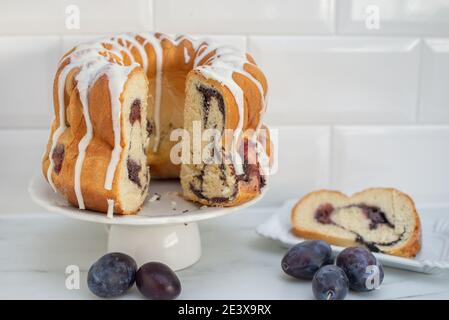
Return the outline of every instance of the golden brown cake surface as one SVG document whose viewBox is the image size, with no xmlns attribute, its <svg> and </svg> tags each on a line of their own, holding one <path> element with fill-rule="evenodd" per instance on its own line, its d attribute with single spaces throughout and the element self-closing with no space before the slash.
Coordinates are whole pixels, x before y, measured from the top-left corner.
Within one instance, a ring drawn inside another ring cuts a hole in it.
<svg viewBox="0 0 449 320">
<path fill-rule="evenodd" d="M 241 151 L 245 143 L 259 157 L 253 166 L 248 166 L 245 159 L 231 162 L 224 171 L 214 177 L 225 175 L 227 180 L 234 180 L 235 193 L 229 194 L 225 186 L 214 191 L 222 201 L 209 200 L 205 195 L 212 186 L 206 185 L 202 196 L 191 192 L 190 184 L 182 183 L 185 197 L 193 201 L 208 205 L 234 205 L 251 199 L 258 195 L 265 181 L 259 159 L 266 158 L 270 142 L 261 143 L 258 132 L 263 128 L 262 119 L 266 106 L 267 82 L 262 72 L 255 63 L 252 57 L 233 48 L 220 46 L 203 39 L 195 40 L 186 36 L 172 37 L 159 33 L 124 34 L 75 47 L 62 58 L 55 76 L 53 94 L 55 115 L 42 165 L 44 175 L 54 189 L 76 206 L 103 212 L 129 214 L 137 212 L 142 205 L 148 190 L 149 175 L 146 164 L 142 163 L 142 148 L 150 168 L 151 176 L 157 178 L 179 178 L 182 164 L 172 162 L 171 151 L 177 142 L 170 137 L 173 131 L 185 127 L 186 94 L 201 94 L 197 86 L 188 91 L 188 84 L 194 81 L 217 92 L 210 103 L 215 104 L 217 100 L 223 101 L 222 112 L 223 129 L 232 129 L 235 137 L 229 145 L 225 143 L 222 151 L 225 157 Z M 247 130 L 254 130 L 254 134 L 248 134 Z"/>
</svg>

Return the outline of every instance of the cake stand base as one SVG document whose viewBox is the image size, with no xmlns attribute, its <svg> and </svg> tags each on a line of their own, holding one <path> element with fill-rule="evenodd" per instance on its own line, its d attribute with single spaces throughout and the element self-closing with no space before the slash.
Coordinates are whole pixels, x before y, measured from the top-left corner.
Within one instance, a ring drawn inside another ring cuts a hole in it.
<svg viewBox="0 0 449 320">
<path fill-rule="evenodd" d="M 139 266 L 145 263 L 155 261 L 161 262 L 167 265 L 174 270 L 179 270 L 191 266 L 199 260 L 201 255 L 201 243 L 199 231 L 197 223 L 182 223 L 180 224 L 156 225 L 143 226 L 127 225 L 110 225 L 108 240 L 108 252 L 120 252 L 125 253 L 134 258 Z"/>
<path fill-rule="evenodd" d="M 111 218 L 105 214 L 86 210 L 81 210 L 68 204 L 66 200 L 52 190 L 40 173 L 32 179 L 29 186 L 30 195 L 35 202 L 47 210 L 78 220 L 86 221 L 104 224 L 109 232 L 108 244 L 107 248 L 108 252 L 123 252 L 134 258 L 139 266 L 148 262 L 157 261 L 167 264 L 171 269 L 178 270 L 189 267 L 199 260 L 201 253 L 201 242 L 197 222 L 222 216 L 247 208 L 261 199 L 268 189 L 264 188 L 262 192 L 257 198 L 235 207 L 208 207 L 200 206 L 184 199 L 181 195 L 182 191 L 179 181 L 173 180 L 156 180 L 151 183 L 151 192 L 149 199 L 154 195 L 159 195 L 158 201 L 147 201 L 138 214 L 134 215 L 115 215 Z"/>
</svg>

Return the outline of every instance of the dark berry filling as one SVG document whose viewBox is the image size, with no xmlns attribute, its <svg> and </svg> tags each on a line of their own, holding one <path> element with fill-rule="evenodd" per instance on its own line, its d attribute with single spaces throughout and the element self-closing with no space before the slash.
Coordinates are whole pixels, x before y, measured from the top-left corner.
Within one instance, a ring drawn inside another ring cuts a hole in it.
<svg viewBox="0 0 449 320">
<path fill-rule="evenodd" d="M 237 193 L 237 188 L 234 189 L 233 194 L 229 197 L 208 197 L 205 195 L 204 194 L 202 189 L 198 189 L 192 184 L 194 183 L 190 183 L 190 189 L 192 193 L 200 199 L 203 199 L 209 201 L 213 203 L 220 203 L 228 201 L 234 199 Z"/>
<path fill-rule="evenodd" d="M 52 154 L 52 158 L 54 165 L 54 167 L 53 168 L 55 173 L 58 174 L 61 170 L 65 154 L 65 149 L 63 144 L 59 144 L 55 146 L 55 147 Z"/>
<path fill-rule="evenodd" d="M 140 179 L 139 174 L 142 168 L 140 164 L 134 160 L 129 158 L 128 158 L 127 162 L 128 176 L 129 180 L 138 185 L 140 189 L 141 187 L 141 183 Z"/>
<path fill-rule="evenodd" d="M 234 187 L 232 195 L 228 197 L 214 197 L 210 198 L 204 194 L 204 187 L 203 189 L 205 171 L 203 167 L 200 173 L 200 174 L 195 177 L 198 181 L 199 183 L 199 187 L 195 187 L 194 183 L 190 183 L 190 189 L 198 198 L 207 200 L 214 203 L 220 203 L 228 201 L 234 199 L 237 194 L 238 188 L 237 190 L 237 186 Z M 222 163 L 220 166 L 220 178 L 224 184 L 225 185 L 227 185 L 226 180 L 226 169 L 224 164 Z"/>
<path fill-rule="evenodd" d="M 218 129 L 216 124 L 208 125 L 208 121 L 211 108 L 212 99 L 215 99 L 217 103 L 219 111 L 222 115 L 223 119 L 223 124 L 224 126 L 225 111 L 225 106 L 223 97 L 220 92 L 212 88 L 206 87 L 201 85 L 197 85 L 196 89 L 202 94 L 203 127 L 206 128 L 211 127 Z M 244 146 L 243 174 L 235 176 L 238 183 L 240 181 L 248 182 L 253 178 L 257 179 L 259 190 L 265 185 L 265 178 L 260 173 L 259 166 L 256 164 L 249 163 L 248 158 L 247 145 Z M 208 200 L 208 201 L 217 203 L 224 202 L 231 200 L 237 195 L 238 189 L 238 185 L 236 184 L 233 189 L 232 195 L 228 197 L 216 197 L 210 198 L 205 195 L 203 190 L 204 174 L 205 174 L 204 169 L 195 178 L 197 183 L 191 183 L 190 188 L 193 194 L 195 194 L 198 198 Z M 230 187 L 227 182 L 226 175 L 226 167 L 223 162 L 220 166 L 220 178 L 224 185 L 225 186 Z M 219 150 L 212 149 L 210 155 L 211 158 L 217 157 L 221 157 L 221 151 Z M 224 127 L 221 128 L 223 131 Z"/>
<path fill-rule="evenodd" d="M 315 213 L 315 218 L 319 223 L 326 224 L 332 224 L 331 216 L 334 210 L 334 207 L 330 204 L 328 203 L 324 203 L 326 204 L 321 204 L 317 209 Z"/>
<path fill-rule="evenodd" d="M 363 212 L 366 218 L 370 220 L 370 229 L 372 230 L 377 228 L 380 224 L 384 224 L 391 228 L 394 228 L 394 225 L 388 221 L 384 212 L 380 210 L 380 208 L 374 206 L 370 206 L 363 203 L 362 204 L 350 205 L 343 208 L 349 208 L 353 207 L 360 208 Z M 332 205 L 328 203 L 320 205 L 317 209 L 315 213 L 315 219 L 319 222 L 323 224 L 332 224 L 331 216 L 334 211 L 334 209 Z"/>
<path fill-rule="evenodd" d="M 141 121 L 141 103 L 140 99 L 135 99 L 132 104 L 130 110 L 129 120 L 132 126 L 136 121 Z"/>
<path fill-rule="evenodd" d="M 151 135 L 153 132 L 153 125 L 151 121 L 147 121 L 146 129 L 148 136 L 152 136 Z"/>
<path fill-rule="evenodd" d="M 380 210 L 380 208 L 373 206 L 369 206 L 365 204 L 360 204 L 358 207 L 362 210 L 367 218 L 371 221 L 370 224 L 370 230 L 377 229 L 378 225 L 383 224 L 387 224 L 390 228 L 394 228 L 394 226 L 388 221 L 384 212 Z"/>
<path fill-rule="evenodd" d="M 342 208 L 351 208 L 353 207 L 360 208 L 366 217 L 366 218 L 370 220 L 370 224 L 369 226 L 370 230 L 376 229 L 380 224 L 384 224 L 393 229 L 394 229 L 394 225 L 387 219 L 385 213 L 379 208 L 375 206 L 370 206 L 362 203 L 360 204 L 349 205 Z M 315 220 L 322 224 L 337 224 L 332 221 L 331 217 L 335 210 L 335 208 L 330 203 L 326 203 L 320 205 L 316 210 L 314 216 Z M 401 241 L 403 235 L 401 234 L 398 239 L 387 243 L 382 243 L 366 241 L 362 236 L 355 232 L 347 229 L 342 226 L 338 225 L 338 226 L 355 234 L 356 236 L 356 242 L 365 245 L 370 251 L 377 252 L 381 252 L 378 246 L 391 246 Z"/>
<path fill-rule="evenodd" d="M 203 125 L 206 129 L 206 126 L 209 115 L 211 104 L 211 99 L 214 98 L 217 100 L 219 109 L 224 118 L 225 114 L 225 107 L 223 97 L 217 90 L 200 85 L 197 85 L 197 90 L 202 94 L 203 98 Z"/>
<path fill-rule="evenodd" d="M 256 162 L 254 157 L 252 157 L 250 162 L 249 147 L 250 143 L 246 139 L 243 144 L 243 174 L 238 175 L 236 176 L 237 180 L 241 181 L 248 182 L 253 178 L 257 179 L 259 183 L 259 189 L 262 189 L 265 184 L 265 177 L 261 174 L 259 166 L 254 162 Z"/>
<path fill-rule="evenodd" d="M 356 241 L 357 242 L 367 247 L 370 251 L 374 252 L 378 252 L 382 253 L 382 250 L 377 246 L 392 246 L 396 244 L 401 241 L 403 236 L 405 232 L 403 232 L 396 240 L 389 242 L 382 242 L 384 243 L 378 242 L 373 242 L 367 241 L 361 236 L 357 234 Z"/>
</svg>

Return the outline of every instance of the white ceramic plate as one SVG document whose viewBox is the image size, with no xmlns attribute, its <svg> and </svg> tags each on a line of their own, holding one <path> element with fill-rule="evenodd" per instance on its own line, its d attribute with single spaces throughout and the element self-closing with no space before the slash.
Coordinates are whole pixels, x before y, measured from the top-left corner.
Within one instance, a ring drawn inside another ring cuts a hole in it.
<svg viewBox="0 0 449 320">
<path fill-rule="evenodd" d="M 37 204 L 46 209 L 69 217 L 81 220 L 106 224 L 123 225 L 152 225 L 171 224 L 188 223 L 218 217 L 250 206 L 261 199 L 265 193 L 267 188 L 264 188 L 262 193 L 256 198 L 239 206 L 224 208 L 199 206 L 182 198 L 178 193 L 182 190 L 178 180 L 151 180 L 150 194 L 141 211 L 136 215 L 132 215 L 124 216 L 116 215 L 112 218 L 108 218 L 106 214 L 95 212 L 88 210 L 80 210 L 72 206 L 63 198 L 58 194 L 55 193 L 41 175 L 37 175 L 31 181 L 29 187 L 29 191 L 33 199 Z M 154 194 L 161 195 L 160 200 L 149 202 Z"/>
<path fill-rule="evenodd" d="M 375 255 L 383 265 L 391 267 L 429 274 L 438 273 L 449 270 L 449 218 L 428 218 L 424 215 L 421 215 L 423 246 L 416 258 L 403 258 L 379 253 L 375 253 Z M 296 203 L 297 199 L 293 199 L 286 202 L 266 221 L 257 227 L 256 232 L 265 237 L 279 241 L 283 246 L 289 247 L 305 240 L 296 236 L 291 231 L 290 215 L 292 207 Z M 338 253 L 344 249 L 343 247 L 331 246 L 334 253 Z"/>
</svg>

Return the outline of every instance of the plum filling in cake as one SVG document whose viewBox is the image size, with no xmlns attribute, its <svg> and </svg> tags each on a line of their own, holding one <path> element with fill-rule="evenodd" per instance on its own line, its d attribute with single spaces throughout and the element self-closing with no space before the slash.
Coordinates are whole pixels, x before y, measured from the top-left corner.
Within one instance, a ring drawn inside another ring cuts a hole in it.
<svg viewBox="0 0 449 320">
<path fill-rule="evenodd" d="M 256 180 L 255 186 L 260 189 L 265 185 L 265 177 L 260 172 L 258 164 L 249 163 L 248 150 L 247 140 L 244 144 L 243 174 L 236 175 L 233 165 L 227 165 L 223 164 L 211 166 L 205 165 L 198 175 L 195 177 L 194 181 L 190 183 L 190 190 L 199 198 L 211 201 L 217 203 L 223 202 L 234 199 L 238 192 L 237 183 L 241 181 L 247 183 Z M 204 191 L 204 181 L 208 171 L 212 171 L 216 172 L 224 190 L 234 190 L 228 197 L 208 197 Z M 235 177 L 234 183 L 229 183 L 229 176 Z M 212 150 L 212 151 L 220 153 L 220 150 L 216 151 Z"/>
<path fill-rule="evenodd" d="M 190 182 L 190 189 L 198 198 L 207 200 L 216 203 L 224 202 L 235 197 L 238 191 L 236 185 L 232 186 L 228 183 L 226 175 L 229 174 L 227 166 L 223 163 L 219 164 L 203 164 L 199 174 L 195 177 L 194 181 Z M 223 131 L 225 111 L 224 101 L 222 95 L 215 89 L 198 84 L 195 89 L 200 93 L 202 102 L 201 106 L 203 129 L 213 128 Z M 208 193 L 205 186 L 205 182 L 212 174 L 215 178 L 218 175 L 221 190 L 234 190 L 228 197 L 217 196 L 213 196 Z M 222 152 L 221 150 L 215 150 L 215 146 L 209 150 L 209 158 L 220 157 Z"/>
<path fill-rule="evenodd" d="M 132 104 L 130 110 L 129 120 L 132 126 L 136 121 L 141 121 L 141 103 L 140 99 L 135 99 Z"/>
<path fill-rule="evenodd" d="M 335 208 L 331 203 L 323 203 L 315 210 L 314 218 L 318 223 L 326 225 L 334 225 L 353 233 L 356 237 L 356 241 L 364 245 L 374 252 L 381 252 L 378 246 L 392 246 L 402 240 L 403 233 L 398 236 L 394 233 L 395 227 L 387 218 L 385 213 L 379 208 L 375 206 L 371 206 L 364 203 L 349 205 Z M 376 232 L 376 230 L 380 232 L 381 226 L 384 226 L 383 232 L 388 232 L 396 239 L 389 241 L 384 241 L 380 242 L 367 240 L 360 234 L 360 230 L 363 230 L 363 226 L 357 226 L 359 230 L 355 230 L 356 226 L 350 223 L 343 225 L 343 221 L 354 220 L 349 216 L 355 214 L 360 211 L 369 223 L 366 232 Z M 348 213 L 340 221 L 334 217 L 338 212 L 342 212 L 344 211 Z"/>
<path fill-rule="evenodd" d="M 331 216 L 332 212 L 333 214 L 334 208 L 331 204 L 327 203 L 320 205 L 317 209 L 315 213 L 315 218 L 319 223 L 326 224 L 332 224 Z"/>
<path fill-rule="evenodd" d="M 237 180 L 246 182 L 250 182 L 251 179 L 255 178 L 258 180 L 258 184 L 260 189 L 264 187 L 265 185 L 265 178 L 260 172 L 259 166 L 256 164 L 248 163 L 248 159 L 245 157 L 243 165 L 243 174 L 239 175 L 236 176 Z"/>
<path fill-rule="evenodd" d="M 194 181 L 190 182 L 190 189 L 198 198 L 207 200 L 215 203 L 219 203 L 227 201 L 234 198 L 238 192 L 236 183 L 233 187 L 227 183 L 227 179 L 226 177 L 228 168 L 224 164 L 220 164 L 218 168 L 219 168 L 219 174 L 220 180 L 222 184 L 222 189 L 233 190 L 231 194 L 227 197 L 215 196 L 208 196 L 204 186 L 205 182 L 205 179 L 207 179 L 207 172 L 216 167 L 209 167 L 205 166 L 200 172 L 200 174 L 195 177 Z"/>
<path fill-rule="evenodd" d="M 151 121 L 147 121 L 146 128 L 146 129 L 148 136 L 151 136 L 153 132 L 153 125 Z"/>
<path fill-rule="evenodd" d="M 226 125 L 227 107 L 224 93 L 213 84 L 202 79 L 193 79 L 187 82 L 186 89 L 184 128 L 189 132 L 190 137 L 194 137 L 198 133 L 194 129 L 199 122 L 202 132 L 200 160 L 195 152 L 194 138 L 190 142 L 190 152 L 192 163 L 183 164 L 181 170 L 181 183 L 185 194 L 189 199 L 210 205 L 225 206 L 237 199 L 240 191 L 246 189 L 252 192 L 257 192 L 265 183 L 265 179 L 261 174 L 258 162 L 248 160 L 247 144 L 237 142 L 241 147 L 238 151 L 241 155 L 242 168 L 236 168 L 232 158 L 235 146 L 234 141 L 229 141 L 229 132 L 225 131 Z M 246 137 L 243 129 L 239 136 Z M 255 149 L 255 145 L 251 145 L 251 150 Z M 196 163 L 195 158 L 201 161 Z M 254 156 L 251 160 L 257 160 Z"/>
<path fill-rule="evenodd" d="M 134 212 L 141 207 L 148 193 L 150 177 L 146 151 L 149 139 L 147 132 L 148 87 L 146 79 L 143 73 L 136 74 L 136 76 L 129 79 L 126 86 L 127 90 L 123 96 L 122 108 L 121 113 L 122 117 L 121 140 L 126 144 L 122 146 L 122 153 L 120 158 L 124 160 L 119 162 L 120 174 L 118 175 L 119 191 L 118 198 L 115 203 L 119 203 L 123 211 L 128 212 Z"/>
<path fill-rule="evenodd" d="M 366 217 L 370 220 L 370 229 L 372 230 L 378 228 L 379 225 L 384 224 L 390 227 L 390 228 L 394 228 L 394 225 L 388 221 L 384 212 L 380 210 L 380 208 L 373 206 L 369 206 L 365 204 L 359 204 L 361 205 L 356 205 L 356 207 L 361 208 L 364 213 Z"/>
<path fill-rule="evenodd" d="M 225 119 L 226 118 L 224 99 L 221 92 L 214 88 L 200 81 L 190 81 L 187 86 L 188 86 L 186 98 L 185 127 L 189 132 L 190 136 L 193 137 L 194 133 L 193 125 L 199 122 L 201 123 L 202 130 L 214 129 L 208 132 L 213 134 L 207 139 L 201 140 L 201 163 L 196 163 L 183 165 L 181 175 L 185 178 L 181 180 L 184 190 L 188 190 L 191 198 L 205 200 L 210 203 L 219 205 L 232 200 L 237 196 L 238 190 L 238 182 L 233 165 L 230 163 L 224 163 L 223 159 L 226 157 L 226 152 L 222 146 L 214 140 L 218 133 L 219 138 L 224 133 Z M 193 147 L 191 147 L 191 155 L 193 156 Z M 193 140 L 190 145 L 193 146 Z"/>
<path fill-rule="evenodd" d="M 140 171 L 141 171 L 142 167 L 139 163 L 132 159 L 128 158 L 127 162 L 128 176 L 129 180 L 136 184 L 140 188 L 142 187 L 141 182 L 139 175 Z"/>
<path fill-rule="evenodd" d="M 53 168 L 55 173 L 58 174 L 61 170 L 65 154 L 65 150 L 64 145 L 60 144 L 58 144 L 54 149 L 52 155 L 52 161 L 53 159 L 54 166 Z"/>
<path fill-rule="evenodd" d="M 391 228 L 395 228 L 393 224 L 387 220 L 385 213 L 380 210 L 380 208 L 374 206 L 370 206 L 363 204 L 350 205 L 341 208 L 345 209 L 352 208 L 360 208 L 366 217 L 370 222 L 369 228 L 372 230 L 378 228 L 378 226 L 382 224 L 386 225 Z M 334 207 L 329 203 L 325 203 L 318 207 L 315 213 L 315 218 L 319 223 L 326 224 L 330 224 L 334 223 L 331 218 L 332 214 L 336 211 Z"/>
<path fill-rule="evenodd" d="M 250 182 L 250 180 L 254 178 L 258 180 L 258 185 L 260 189 L 264 187 L 265 183 L 265 177 L 261 174 L 260 170 L 259 165 L 254 162 L 250 163 L 249 148 L 250 142 L 246 139 L 243 144 L 243 174 L 237 175 L 237 180 L 246 182 Z M 251 160 L 255 160 L 253 156 Z"/>
<path fill-rule="evenodd" d="M 209 116 L 211 109 L 211 102 L 212 98 L 216 99 L 220 113 L 224 116 L 225 112 L 224 100 L 223 99 L 222 95 L 216 90 L 212 88 L 207 87 L 200 85 L 199 84 L 196 88 L 201 94 L 203 98 L 202 101 L 203 101 L 202 105 L 203 113 L 203 126 L 204 128 L 208 128 L 208 122 Z"/>
</svg>

